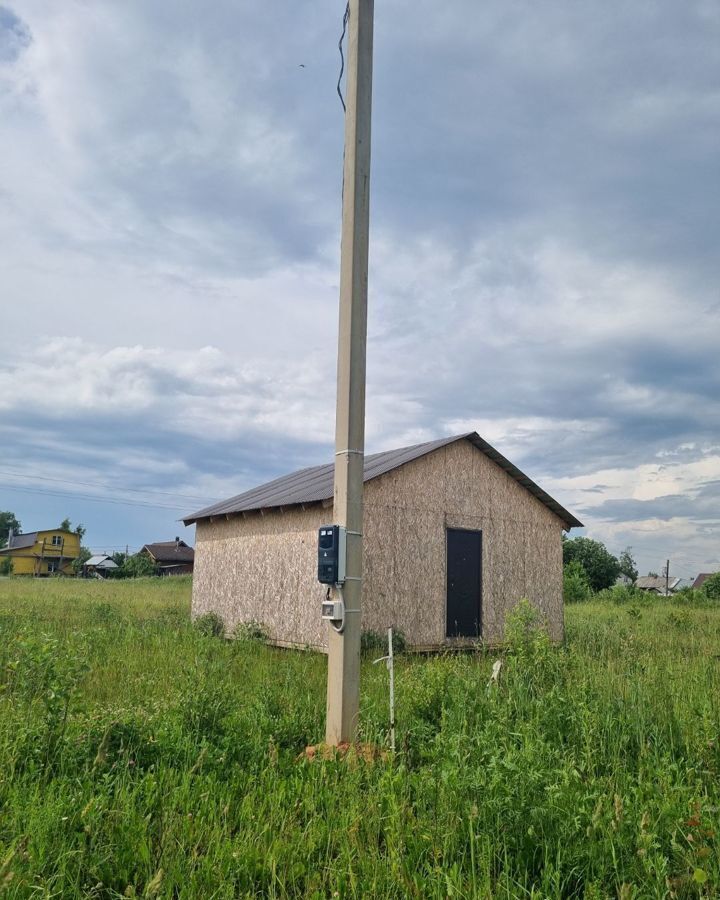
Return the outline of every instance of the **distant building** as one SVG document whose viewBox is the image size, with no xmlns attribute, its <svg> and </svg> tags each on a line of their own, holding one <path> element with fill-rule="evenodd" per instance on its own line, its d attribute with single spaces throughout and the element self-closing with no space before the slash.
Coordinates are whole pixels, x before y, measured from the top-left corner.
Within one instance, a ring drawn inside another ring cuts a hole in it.
<svg viewBox="0 0 720 900">
<path fill-rule="evenodd" d="M 668 590 L 671 593 L 675 592 L 681 585 L 682 578 L 672 577 L 666 582 L 665 576 L 649 575 L 640 577 L 636 580 L 635 587 L 646 592 L 665 596 Z"/>
<path fill-rule="evenodd" d="M 80 556 L 80 537 L 75 533 L 57 528 L 15 535 L 10 533 L 7 547 L 0 550 L 0 559 L 10 557 L 13 565 L 13 574 L 38 577 L 47 577 L 53 575 L 74 576 L 73 562 Z"/>
<path fill-rule="evenodd" d="M 183 541 L 177 536 L 174 541 L 153 543 L 144 545 L 140 552 L 148 556 L 156 566 L 160 575 L 165 576 L 187 574 L 192 574 L 194 565 L 194 549 Z"/>
<path fill-rule="evenodd" d="M 692 584 L 693 589 L 700 589 L 704 584 L 714 573 L 700 573 Z"/>
<path fill-rule="evenodd" d="M 89 558 L 83 565 L 83 575 L 86 577 L 98 577 L 102 578 L 106 577 L 108 573 L 119 568 L 115 562 L 108 555 L 96 555 Z"/>
<path fill-rule="evenodd" d="M 494 645 L 503 642 L 507 614 L 526 597 L 542 616 L 554 641 L 563 639 L 562 531 L 582 526 L 578 520 L 475 432 L 365 457 L 362 628 L 382 632 L 389 626 L 401 628 L 411 649 L 431 649 L 478 641 Z M 319 615 L 326 588 L 316 580 L 318 529 L 333 519 L 333 463 L 304 469 L 186 517 L 185 524 L 197 522 L 197 566 L 193 584 L 192 615 L 214 612 L 222 617 L 229 634 L 239 622 L 261 622 L 274 644 L 326 649 L 328 628 Z"/>
</svg>

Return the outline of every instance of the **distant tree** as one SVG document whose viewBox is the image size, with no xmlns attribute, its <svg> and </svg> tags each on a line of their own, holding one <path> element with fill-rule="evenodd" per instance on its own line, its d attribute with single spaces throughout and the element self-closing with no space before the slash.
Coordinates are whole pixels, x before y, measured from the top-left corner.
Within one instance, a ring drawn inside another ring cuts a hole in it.
<svg viewBox="0 0 720 900">
<path fill-rule="evenodd" d="M 128 557 L 126 553 L 120 552 L 116 552 L 112 554 L 111 560 L 119 567 L 122 567 L 125 563 Z"/>
<path fill-rule="evenodd" d="M 81 573 L 86 561 L 91 558 L 92 554 L 91 550 L 85 547 L 81 547 L 79 556 L 72 562 L 72 567 L 76 575 Z"/>
<path fill-rule="evenodd" d="M 80 539 L 82 541 L 87 531 L 86 527 L 80 523 L 73 529 L 71 521 L 69 518 L 65 518 L 59 525 L 59 530 L 75 533 Z"/>
<path fill-rule="evenodd" d="M 124 577 L 133 578 L 151 576 L 157 574 L 156 566 L 148 555 L 143 553 L 138 553 L 128 557 L 123 564 L 122 570 Z"/>
<path fill-rule="evenodd" d="M 12 574 L 13 570 L 13 560 L 11 556 L 7 556 L 0 559 L 0 575 L 4 576 L 8 576 Z"/>
<path fill-rule="evenodd" d="M 618 559 L 620 570 L 620 574 L 626 576 L 634 584 L 638 577 L 639 572 L 638 571 L 636 562 L 632 554 L 632 548 L 629 546 L 623 550 Z"/>
<path fill-rule="evenodd" d="M 704 582 L 701 589 L 709 599 L 720 600 L 720 572 L 712 575 Z"/>
<path fill-rule="evenodd" d="M 6 547 L 8 540 L 8 535 L 11 530 L 15 533 L 19 533 L 23 530 L 21 524 L 13 512 L 7 511 L 0 511 L 0 548 Z"/>
<path fill-rule="evenodd" d="M 579 563 L 583 567 L 591 588 L 596 592 L 612 586 L 616 581 L 620 572 L 620 564 L 617 558 L 610 553 L 602 542 L 583 537 L 563 541 L 563 561 L 564 565 L 574 561 Z"/>
<path fill-rule="evenodd" d="M 588 600 L 592 594 L 592 591 L 585 570 L 580 562 L 576 560 L 572 560 L 568 564 L 564 566 L 563 577 L 563 598 L 566 603 L 582 602 Z"/>
</svg>

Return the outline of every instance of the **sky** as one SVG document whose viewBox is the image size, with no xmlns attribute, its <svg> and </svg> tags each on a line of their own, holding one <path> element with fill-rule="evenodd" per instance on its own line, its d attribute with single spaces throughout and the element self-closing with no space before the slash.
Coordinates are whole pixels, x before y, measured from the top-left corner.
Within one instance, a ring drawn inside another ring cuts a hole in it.
<svg viewBox="0 0 720 900">
<path fill-rule="evenodd" d="M 720 47 L 720 5 L 714 0 L 623 2 L 496 0 L 378 0 L 376 6 L 366 445 L 369 453 L 475 429 L 586 524 L 585 533 L 617 552 L 631 545 L 642 572 L 658 570 L 671 557 L 671 573 L 686 577 L 720 568 Z M 26 530 L 52 526 L 66 516 L 85 524 L 90 547 L 107 552 L 192 534 L 179 517 L 296 468 L 331 460 L 333 450 L 343 122 L 337 86 L 343 0 L 241 2 L 218 0 L 206 6 L 171 0 L 19 0 L 0 8 L 0 509 L 14 510 Z"/>
</svg>

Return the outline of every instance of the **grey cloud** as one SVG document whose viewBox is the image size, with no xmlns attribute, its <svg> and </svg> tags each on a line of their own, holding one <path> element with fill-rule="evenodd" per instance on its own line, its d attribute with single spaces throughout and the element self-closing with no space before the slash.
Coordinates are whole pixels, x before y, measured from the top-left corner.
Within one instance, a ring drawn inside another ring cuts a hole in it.
<svg viewBox="0 0 720 900">
<path fill-rule="evenodd" d="M 0 6 L 0 63 L 14 63 L 33 40 L 28 26 L 8 7 Z"/>
<path fill-rule="evenodd" d="M 496 443 L 538 480 L 654 462 L 698 460 L 719 431 L 717 344 L 718 123 L 717 6 L 712 3 L 546 3 L 536 9 L 514 0 L 486 4 L 395 0 L 377 7 L 368 386 L 368 443 L 373 450 L 455 429 L 455 423 L 508 421 Z M 56 451 L 80 434 L 102 470 L 111 434 L 118 456 L 173 459 L 173 470 L 156 477 L 137 468 L 132 478 L 184 484 L 193 472 L 238 488 L 328 455 L 332 436 L 342 125 L 336 89 L 340 8 L 332 3 L 251 5 L 221 0 L 199 16 L 181 4 L 139 2 L 99 3 L 78 13 L 39 2 L 26 17 L 35 39 L 22 58 L 26 80 L 2 110 L 4 128 L 11 134 L 0 236 L 11 264 L 2 285 L 7 301 L 0 346 L 18 381 L 3 382 L 10 393 L 23 387 L 17 348 L 39 346 L 38 322 L 57 333 L 54 309 L 62 302 L 72 313 L 58 328 L 101 344 L 166 346 L 171 359 L 130 358 L 112 370 L 122 384 L 139 387 L 138 408 L 122 409 L 107 378 L 77 365 L 78 395 L 91 394 L 85 410 L 13 407 L 14 442 L 46 460 L 32 436 L 49 428 Z M 197 375 L 172 354 L 217 345 L 225 362 Z M 114 400 L 104 411 L 99 399 L 104 389 Z"/>
<path fill-rule="evenodd" d="M 720 524 L 720 484 L 715 482 L 702 484 L 699 489 L 683 494 L 675 494 L 662 496 L 648 500 L 622 499 L 609 499 L 598 505 L 582 510 L 583 514 L 598 519 L 620 522 L 628 521 L 639 522 L 654 519 L 667 521 L 679 518 L 684 518 L 698 524 L 706 524 L 715 523 L 716 527 Z"/>
</svg>

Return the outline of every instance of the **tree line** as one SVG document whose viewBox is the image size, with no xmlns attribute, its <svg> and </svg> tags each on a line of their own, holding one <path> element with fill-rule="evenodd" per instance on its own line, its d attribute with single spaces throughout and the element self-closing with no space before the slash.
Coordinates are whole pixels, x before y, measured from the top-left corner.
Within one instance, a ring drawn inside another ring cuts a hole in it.
<svg viewBox="0 0 720 900">
<path fill-rule="evenodd" d="M 638 576 L 638 569 L 632 553 L 632 547 L 628 547 L 617 557 L 611 553 L 602 542 L 584 537 L 569 539 L 563 536 L 563 589 L 565 602 L 578 602 L 590 599 L 594 595 L 612 588 L 633 592 Z M 710 599 L 720 599 L 720 572 L 706 580 L 699 594 Z M 625 576 L 626 586 L 617 586 L 619 576 Z M 688 587 L 683 593 L 692 592 Z"/>
</svg>

